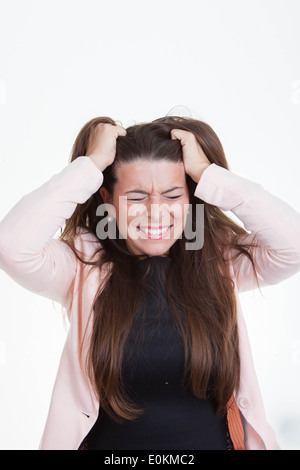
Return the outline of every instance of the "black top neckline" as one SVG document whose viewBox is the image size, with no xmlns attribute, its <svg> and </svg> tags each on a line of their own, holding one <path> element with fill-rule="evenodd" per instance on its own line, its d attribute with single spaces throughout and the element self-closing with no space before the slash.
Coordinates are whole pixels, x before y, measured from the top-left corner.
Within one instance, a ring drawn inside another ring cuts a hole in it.
<svg viewBox="0 0 300 470">
<path fill-rule="evenodd" d="M 142 259 L 138 259 L 139 262 L 144 262 L 148 260 L 149 261 L 171 260 L 172 258 L 168 256 L 156 255 L 148 257 Z"/>
</svg>

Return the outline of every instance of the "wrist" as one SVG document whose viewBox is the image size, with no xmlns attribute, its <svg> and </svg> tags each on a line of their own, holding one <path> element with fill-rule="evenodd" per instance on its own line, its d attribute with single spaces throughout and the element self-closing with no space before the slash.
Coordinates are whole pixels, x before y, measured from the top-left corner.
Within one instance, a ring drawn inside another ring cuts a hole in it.
<svg viewBox="0 0 300 470">
<path fill-rule="evenodd" d="M 88 155 L 86 155 L 86 158 L 89 158 L 102 173 L 108 165 L 103 162 L 104 161 L 99 161 L 99 157 L 98 157 L 92 154 Z"/>
<path fill-rule="evenodd" d="M 188 173 L 192 180 L 198 184 L 204 172 L 211 164 L 212 163 L 206 163 L 196 168 L 192 168 L 194 169 Z"/>
</svg>

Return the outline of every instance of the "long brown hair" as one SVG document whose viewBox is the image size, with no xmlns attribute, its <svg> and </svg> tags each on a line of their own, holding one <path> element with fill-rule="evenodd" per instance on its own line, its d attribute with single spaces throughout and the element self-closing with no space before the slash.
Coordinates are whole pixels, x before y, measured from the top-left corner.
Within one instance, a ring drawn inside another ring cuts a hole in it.
<svg viewBox="0 0 300 470">
<path fill-rule="evenodd" d="M 200 200 L 194 196 L 196 184 L 187 174 L 186 179 L 192 210 L 193 231 L 195 228 L 195 216 L 196 204 L 204 203 L 204 246 L 198 250 L 185 250 L 185 233 L 170 248 L 171 265 L 166 280 L 166 292 L 175 323 L 181 335 L 185 353 L 185 382 L 196 398 L 212 398 L 217 413 L 224 412 L 234 389 L 239 386 L 240 365 L 237 314 L 233 283 L 229 273 L 225 252 L 231 249 L 235 257 L 247 256 L 251 262 L 255 273 L 255 267 L 251 253 L 251 247 L 242 242 L 248 233 L 217 207 Z M 101 217 L 96 217 L 96 209 L 103 201 L 99 190 L 84 203 L 78 205 L 71 218 L 67 220 L 60 238 L 70 246 L 81 261 L 101 270 L 106 263 L 111 263 L 111 268 L 104 287 L 99 287 L 93 307 L 92 330 L 87 357 L 87 371 L 103 409 L 114 419 L 135 419 L 141 412 L 127 394 L 122 381 L 122 362 L 125 343 L 136 312 L 141 305 L 147 276 L 141 276 L 138 267 L 138 257 L 128 251 L 125 240 L 117 234 L 116 239 L 108 238 L 100 241 L 96 253 L 96 261 L 84 261 L 75 250 L 74 239 L 78 226 L 96 235 L 96 227 Z M 130 162 L 139 159 L 167 159 L 173 162 L 183 161 L 180 141 L 171 139 L 170 131 L 175 128 L 192 132 L 211 162 L 228 169 L 228 165 L 221 142 L 211 127 L 203 121 L 179 116 L 167 116 L 148 123 L 135 124 L 127 128 L 127 135 L 118 137 L 114 163 L 105 169 L 103 184 L 112 195 L 116 181 L 116 168 L 119 162 Z M 71 161 L 86 154 L 91 133 L 97 124 L 104 122 L 114 125 L 118 122 L 108 117 L 98 117 L 88 122 L 81 130 L 73 146 Z"/>
</svg>

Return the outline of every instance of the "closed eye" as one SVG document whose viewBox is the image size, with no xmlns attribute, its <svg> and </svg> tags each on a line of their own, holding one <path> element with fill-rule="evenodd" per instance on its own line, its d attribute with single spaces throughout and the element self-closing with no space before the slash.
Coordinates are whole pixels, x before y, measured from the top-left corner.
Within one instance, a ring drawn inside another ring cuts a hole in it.
<svg viewBox="0 0 300 470">
<path fill-rule="evenodd" d="M 128 197 L 128 201 L 131 201 L 136 202 L 145 200 L 145 198 L 133 198 L 129 199 Z M 179 198 L 182 196 L 180 195 L 176 196 L 164 196 L 168 199 L 174 200 Z"/>
<path fill-rule="evenodd" d="M 138 201 L 142 201 L 146 198 L 134 199 L 129 199 L 128 197 L 128 201 L 132 201 L 136 202 Z"/>
</svg>

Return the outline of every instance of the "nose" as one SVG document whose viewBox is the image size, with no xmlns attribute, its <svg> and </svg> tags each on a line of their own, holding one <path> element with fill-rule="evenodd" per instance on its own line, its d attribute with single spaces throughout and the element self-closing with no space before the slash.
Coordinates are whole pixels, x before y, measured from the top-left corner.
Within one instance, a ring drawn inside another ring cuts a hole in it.
<svg viewBox="0 0 300 470">
<path fill-rule="evenodd" d="M 151 202 L 147 205 L 148 217 L 149 225 L 168 225 L 170 221 L 170 215 L 169 206 L 165 203 Z"/>
</svg>

